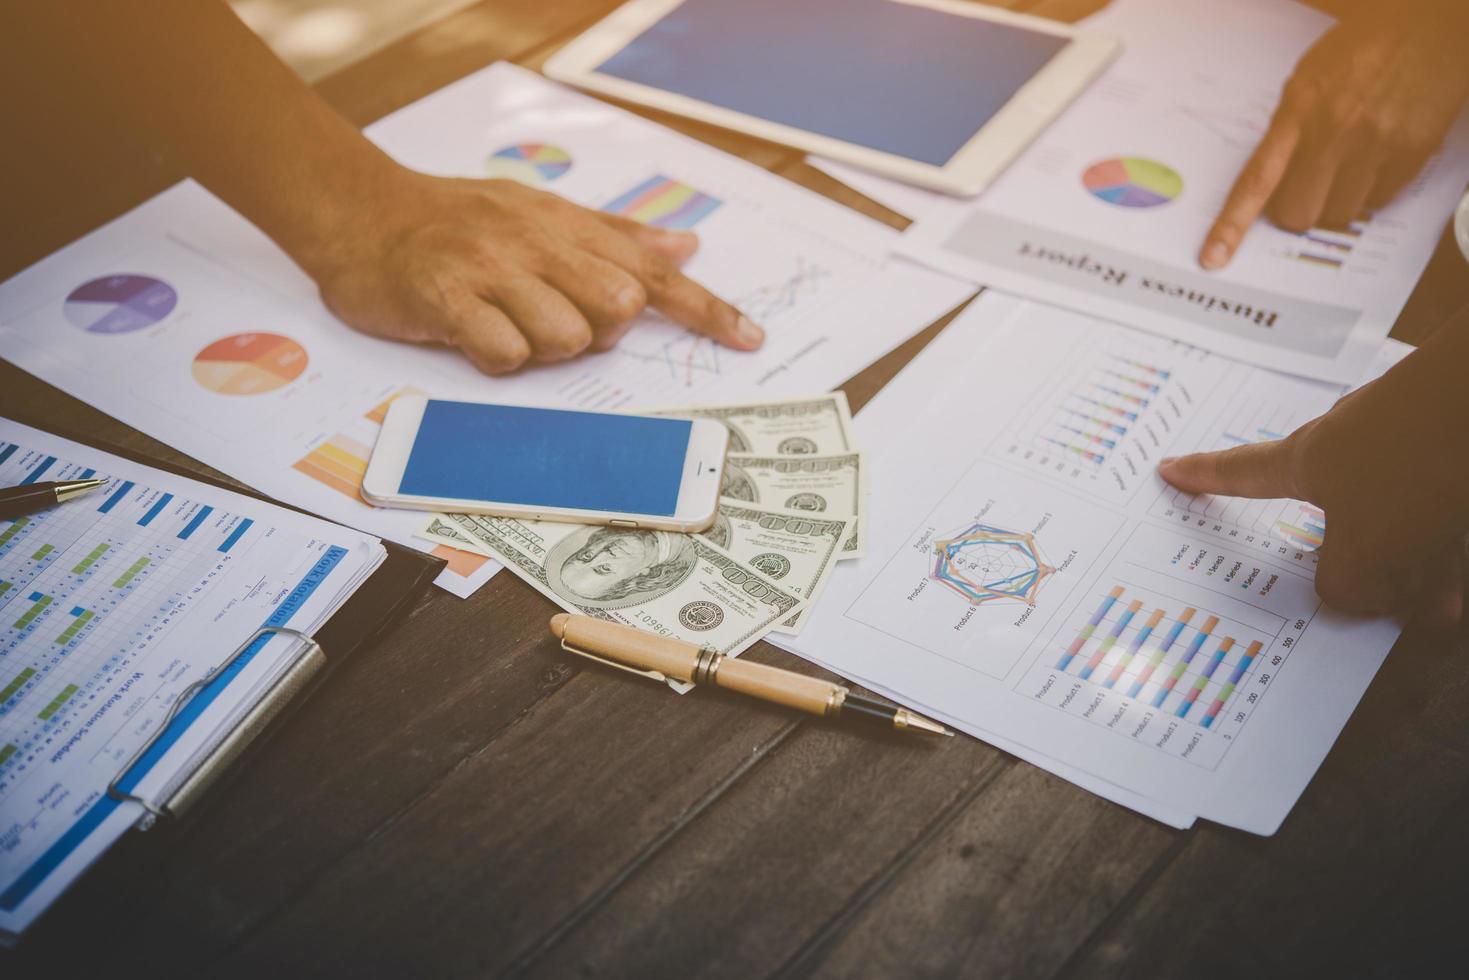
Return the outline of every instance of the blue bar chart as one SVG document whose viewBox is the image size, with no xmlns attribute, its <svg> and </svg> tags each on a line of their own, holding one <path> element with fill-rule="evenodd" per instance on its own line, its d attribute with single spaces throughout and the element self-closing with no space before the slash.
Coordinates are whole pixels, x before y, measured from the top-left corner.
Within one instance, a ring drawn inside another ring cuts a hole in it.
<svg viewBox="0 0 1469 980">
<path fill-rule="evenodd" d="M 1216 766 L 1247 721 L 1320 603 L 1308 583 L 1287 572 L 1244 562 L 1241 556 L 1154 528 L 1140 530 L 1090 589 L 1076 600 L 1056 631 L 1032 651 L 1033 663 L 1016 685 L 1017 691 L 1124 737 L 1206 767 Z"/>
</svg>

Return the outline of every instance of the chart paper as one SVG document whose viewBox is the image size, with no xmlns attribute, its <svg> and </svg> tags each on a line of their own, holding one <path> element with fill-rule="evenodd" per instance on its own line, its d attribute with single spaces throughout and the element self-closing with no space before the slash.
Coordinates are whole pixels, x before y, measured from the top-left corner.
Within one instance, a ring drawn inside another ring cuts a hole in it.
<svg viewBox="0 0 1469 980">
<path fill-rule="evenodd" d="M 183 182 L 0 286 L 0 355 L 62 389 L 80 392 L 104 411 L 277 498 L 421 550 L 437 547 L 414 537 L 423 515 L 372 508 L 360 497 L 359 484 L 387 407 L 401 393 L 593 410 L 763 399 L 828 391 L 961 302 L 973 289 L 958 280 L 887 255 L 896 235 L 890 229 L 726 154 L 509 65 L 499 63 L 378 122 L 368 134 L 402 162 L 431 174 L 518 178 L 577 201 L 662 227 L 696 229 L 703 247 L 685 269 L 768 327 L 768 342 L 756 354 L 725 350 L 650 313 L 642 318 L 615 350 L 492 380 L 454 352 L 375 339 L 346 328 L 323 307 L 310 280 L 258 230 L 194 182 Z M 439 584 L 466 596 L 499 569 L 490 559 L 438 546 L 451 563 Z"/>
<path fill-rule="evenodd" d="M 1276 370 L 1343 383 L 1352 383 L 1375 355 L 1429 259 L 1469 175 L 1469 113 L 1460 116 L 1439 152 L 1389 206 L 1337 228 L 1315 228 L 1297 235 L 1258 219 L 1228 267 L 1206 273 L 1196 258 L 1234 180 L 1263 134 L 1298 58 L 1328 26 L 1331 19 L 1299 4 L 1267 0 L 1118 0 L 1086 22 L 1086 28 L 1122 38 L 1126 52 L 975 201 L 903 195 L 922 212 L 901 243 L 902 251 L 986 285 L 1065 306 L 1196 344 Z"/>
<path fill-rule="evenodd" d="M 1006 748 L 1064 775 L 1073 769 L 1174 810 L 1261 833 L 1273 833 L 1311 777 L 1400 631 L 1395 621 L 1352 617 L 1326 609 L 1314 592 L 1315 549 L 1324 530 L 1321 512 L 1302 502 L 1187 496 L 1168 487 L 1153 472 L 1160 457 L 1272 439 L 1329 408 L 1343 389 L 1259 369 L 1184 344 L 1059 309 L 985 292 L 857 417 L 857 433 L 873 459 L 867 557 L 836 569 L 801 638 L 781 644 Z"/>
<path fill-rule="evenodd" d="M 144 466 L 0 418 L 0 486 L 99 476 L 107 486 L 75 500 L 16 520 L 0 521 L 0 840 L 0 936 L 17 934 L 119 836 L 145 815 L 140 804 L 109 799 L 104 790 L 146 739 L 158 729 L 182 691 L 224 660 L 263 624 L 313 632 L 386 557 L 380 542 L 351 530 Z M 120 789 L 155 800 L 180 779 L 181 767 L 211 744 L 211 737 L 250 708 L 301 648 L 296 640 L 280 637 L 258 642 L 221 678 L 192 698 L 161 741 L 130 770 Z"/>
</svg>

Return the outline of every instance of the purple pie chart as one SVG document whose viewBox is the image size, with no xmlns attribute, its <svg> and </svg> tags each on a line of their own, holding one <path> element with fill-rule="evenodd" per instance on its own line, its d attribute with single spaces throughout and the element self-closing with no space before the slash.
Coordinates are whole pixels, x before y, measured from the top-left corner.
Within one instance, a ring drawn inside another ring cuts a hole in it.
<svg viewBox="0 0 1469 980">
<path fill-rule="evenodd" d="M 100 334 L 123 334 L 146 328 L 160 322 L 173 310 L 177 302 L 177 292 L 165 282 L 144 275 L 119 274 L 92 280 L 78 287 L 67 296 L 63 310 L 66 319 L 77 328 Z"/>
</svg>

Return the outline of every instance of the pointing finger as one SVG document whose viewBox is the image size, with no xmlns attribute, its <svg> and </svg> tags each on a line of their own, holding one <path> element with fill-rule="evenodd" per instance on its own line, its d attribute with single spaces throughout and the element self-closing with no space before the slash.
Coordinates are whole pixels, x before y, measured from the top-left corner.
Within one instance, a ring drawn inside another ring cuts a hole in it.
<svg viewBox="0 0 1469 980">
<path fill-rule="evenodd" d="M 1221 211 L 1207 235 L 1199 256 L 1200 265 L 1206 269 L 1218 269 L 1228 264 L 1251 226 L 1264 209 L 1286 172 L 1300 139 L 1300 122 L 1293 108 L 1284 106 L 1278 111 L 1264 137 L 1235 181 Z"/>
<path fill-rule="evenodd" d="M 1158 466 L 1159 475 L 1169 483 L 1186 492 L 1257 498 L 1278 498 L 1301 497 L 1293 472 L 1291 451 L 1286 440 L 1237 447 L 1219 452 L 1203 453 L 1165 459 Z"/>
<path fill-rule="evenodd" d="M 649 240 L 644 227 L 614 216 L 601 216 L 606 222 L 600 234 L 589 234 L 583 241 L 584 247 L 632 273 L 645 288 L 650 305 L 693 332 L 707 336 L 725 346 L 740 350 L 753 350 L 761 347 L 765 332 L 733 306 L 722 300 L 682 273 L 665 255 L 641 246 L 639 242 Z"/>
</svg>

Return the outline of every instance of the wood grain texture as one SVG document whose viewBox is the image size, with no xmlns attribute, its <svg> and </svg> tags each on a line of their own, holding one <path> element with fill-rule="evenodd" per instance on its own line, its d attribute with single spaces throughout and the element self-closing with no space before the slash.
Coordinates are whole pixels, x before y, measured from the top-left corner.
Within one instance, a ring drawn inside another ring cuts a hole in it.
<svg viewBox="0 0 1469 980">
<path fill-rule="evenodd" d="M 822 976 L 1186 976 L 1340 973 L 1437 975 L 1466 944 L 1459 922 L 1469 848 L 1460 829 L 1469 803 L 1469 681 L 1440 638 L 1406 635 L 1281 833 L 1270 840 L 1210 827 L 1176 833 L 974 741 L 867 736 L 716 691 L 675 697 L 654 684 L 583 664 L 560 650 L 545 629 L 554 606 L 507 574 L 465 602 L 433 592 L 390 637 L 345 665 L 271 743 L 182 826 L 126 837 L 0 965 L 4 976 L 79 975 L 83 969 L 171 976 Z M 533 65 L 615 4 L 612 0 L 500 0 L 467 8 L 323 82 L 320 89 L 353 120 L 364 124 L 502 56 Z M 180 462 L 181 454 L 0 363 L 0 410 L 27 422 L 69 429 Z M 62 219 L 29 228 L 6 254 L 40 255 L 155 190 L 161 169 L 148 164 L 75 191 Z M 895 227 L 907 221 L 808 166 L 796 152 L 726 131 L 645 113 Z M 1469 299 L 1469 280 L 1446 238 L 1397 328 L 1417 340 Z M 843 385 L 857 410 L 941 330 L 946 317 Z M 821 674 L 763 643 L 747 658 Z"/>
</svg>

